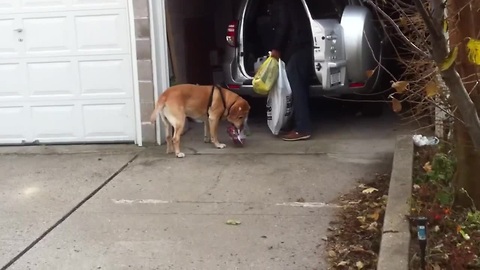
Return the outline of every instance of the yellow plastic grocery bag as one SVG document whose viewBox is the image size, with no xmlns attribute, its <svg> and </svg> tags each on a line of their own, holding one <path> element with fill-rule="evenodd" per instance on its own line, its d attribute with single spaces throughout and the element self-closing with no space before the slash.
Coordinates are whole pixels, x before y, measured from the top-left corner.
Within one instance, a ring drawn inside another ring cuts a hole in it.
<svg viewBox="0 0 480 270">
<path fill-rule="evenodd" d="M 278 60 L 270 56 L 269 56 L 259 68 L 255 75 L 253 79 L 253 90 L 258 94 L 263 95 L 267 95 L 272 88 L 275 84 L 278 78 L 279 70 L 279 65 Z"/>
</svg>

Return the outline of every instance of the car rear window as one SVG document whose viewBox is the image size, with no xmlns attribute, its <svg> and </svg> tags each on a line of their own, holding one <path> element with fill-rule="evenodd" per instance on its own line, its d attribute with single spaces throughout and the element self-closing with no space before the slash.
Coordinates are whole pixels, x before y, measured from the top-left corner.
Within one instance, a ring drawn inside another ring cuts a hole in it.
<svg viewBox="0 0 480 270">
<path fill-rule="evenodd" d="M 313 19 L 340 19 L 345 5 L 344 1 L 328 0 L 305 0 L 311 15 Z"/>
</svg>

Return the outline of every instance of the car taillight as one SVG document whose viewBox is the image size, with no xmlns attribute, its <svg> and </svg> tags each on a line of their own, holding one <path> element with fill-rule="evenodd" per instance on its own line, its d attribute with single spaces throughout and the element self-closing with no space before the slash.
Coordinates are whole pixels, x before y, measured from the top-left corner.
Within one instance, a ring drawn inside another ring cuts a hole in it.
<svg viewBox="0 0 480 270">
<path fill-rule="evenodd" d="M 350 83 L 349 87 L 352 88 L 363 88 L 365 85 L 365 83 L 361 82 L 352 82 L 354 83 Z"/>
<path fill-rule="evenodd" d="M 227 29 L 226 40 L 229 46 L 234 47 L 238 46 L 237 45 L 237 31 L 238 21 L 234 20 L 236 21 L 233 21 L 229 24 Z"/>
<path fill-rule="evenodd" d="M 229 89 L 236 90 L 240 89 L 240 85 L 234 84 L 227 84 L 227 88 Z"/>
</svg>

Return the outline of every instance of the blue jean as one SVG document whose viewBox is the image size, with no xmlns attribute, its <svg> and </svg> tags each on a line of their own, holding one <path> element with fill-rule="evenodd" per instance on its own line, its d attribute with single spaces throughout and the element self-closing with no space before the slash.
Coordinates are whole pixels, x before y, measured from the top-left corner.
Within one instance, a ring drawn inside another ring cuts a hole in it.
<svg viewBox="0 0 480 270">
<path fill-rule="evenodd" d="M 312 48 L 308 46 L 292 53 L 288 59 L 286 65 L 286 70 L 289 82 L 292 90 L 294 122 L 294 131 L 305 134 L 311 134 L 312 130 L 312 125 L 310 117 L 309 102 L 309 87 L 312 69 Z"/>
</svg>

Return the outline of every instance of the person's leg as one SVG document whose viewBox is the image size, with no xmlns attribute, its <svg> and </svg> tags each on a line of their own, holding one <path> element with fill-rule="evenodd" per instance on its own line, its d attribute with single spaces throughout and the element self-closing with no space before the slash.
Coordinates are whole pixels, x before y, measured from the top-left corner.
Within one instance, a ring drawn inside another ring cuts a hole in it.
<svg viewBox="0 0 480 270">
<path fill-rule="evenodd" d="M 309 107 L 309 84 L 312 66 L 310 66 L 311 60 L 311 48 L 307 47 L 292 54 L 287 64 L 286 68 L 287 74 L 292 91 L 293 100 L 294 122 L 295 122 L 294 131 L 284 136 L 284 139 L 290 140 L 305 139 L 311 136 L 312 128 Z"/>
</svg>

